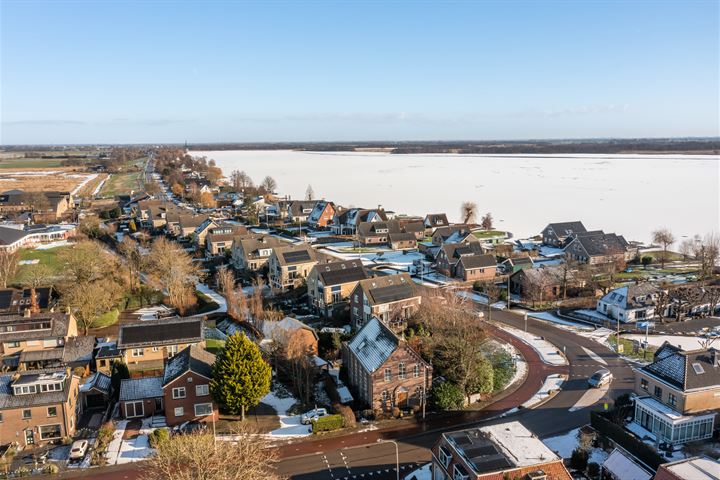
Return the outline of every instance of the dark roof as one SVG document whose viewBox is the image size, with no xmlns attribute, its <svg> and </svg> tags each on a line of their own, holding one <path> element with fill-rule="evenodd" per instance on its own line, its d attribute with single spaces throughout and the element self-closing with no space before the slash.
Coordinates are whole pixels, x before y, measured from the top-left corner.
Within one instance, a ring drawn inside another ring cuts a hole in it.
<svg viewBox="0 0 720 480">
<path fill-rule="evenodd" d="M 587 231 L 581 221 L 573 221 L 569 222 L 550 223 L 544 230 L 552 229 L 557 237 L 562 238 L 566 237 L 572 234 L 578 233 L 582 233 Z"/>
<path fill-rule="evenodd" d="M 596 231 L 576 234 L 573 242 L 577 241 L 581 244 L 584 250 L 591 256 L 601 256 L 605 255 L 626 253 L 627 243 L 624 238 L 613 233 L 607 234 L 601 231 Z"/>
<path fill-rule="evenodd" d="M 102 345 L 98 350 L 96 354 L 96 359 L 109 358 L 117 358 L 122 356 L 121 352 L 116 345 Z"/>
<path fill-rule="evenodd" d="M 714 348 L 685 351 L 666 342 L 655 353 L 654 361 L 650 364 L 639 369 L 650 374 L 683 391 L 720 386 L 720 351 Z"/>
<path fill-rule="evenodd" d="M 276 247 L 273 251 L 281 265 L 288 265 L 315 262 L 316 260 L 316 255 L 314 249 L 304 244 L 303 245 L 280 247 Z"/>
<path fill-rule="evenodd" d="M 19 376 L 17 380 L 13 382 L 13 375 L 9 374 L 0 376 L 0 410 L 56 404 L 66 402 L 70 392 L 70 387 L 72 380 L 72 375 L 68 375 L 66 371 L 54 369 L 55 370 L 36 370 L 25 372 L 21 372 L 14 374 Z M 62 391 L 58 391 L 20 395 L 14 395 L 12 384 L 28 384 L 33 383 L 45 377 L 50 377 L 54 375 L 57 376 L 65 375 L 65 378 Z"/>
<path fill-rule="evenodd" d="M 143 378 L 122 379 L 120 387 L 119 401 L 125 401 L 140 400 L 148 398 L 156 398 L 163 397 L 163 377 L 145 377 Z"/>
<path fill-rule="evenodd" d="M 368 301 L 372 305 L 389 303 L 417 296 L 415 292 L 413 281 L 407 273 L 401 273 L 399 274 L 375 277 L 360 281 L 359 285 L 363 290 Z"/>
<path fill-rule="evenodd" d="M 119 349 L 133 348 L 142 346 L 176 344 L 181 343 L 195 343 L 203 340 L 203 334 L 202 319 L 192 318 L 180 318 L 170 319 L 166 318 L 159 320 L 154 320 L 120 326 L 119 335 L 117 344 Z"/>
<path fill-rule="evenodd" d="M 15 331 L 11 332 L 4 332 L 0 331 L 0 341 L 21 341 L 65 337 L 68 332 L 71 315 L 58 312 L 49 312 L 36 314 L 29 317 L 22 315 L 4 315 L 0 316 L 0 327 L 7 326 L 11 326 L 15 327 Z M 50 322 L 50 328 L 23 329 L 19 328 L 24 326 L 29 327 L 33 325 L 37 326 L 40 323 L 46 323 Z"/>
<path fill-rule="evenodd" d="M 95 338 L 92 336 L 77 336 L 68 338 L 63 348 L 63 362 L 67 364 L 88 362 L 92 360 L 95 342 Z"/>
<path fill-rule="evenodd" d="M 216 356 L 197 346 L 193 345 L 184 349 L 180 352 L 168 360 L 164 370 L 163 385 L 166 385 L 179 377 L 185 373 L 191 371 L 196 374 L 201 375 L 209 379 L 211 378 L 212 365 L 215 363 Z"/>
<path fill-rule="evenodd" d="M 416 236 L 412 233 L 407 232 L 409 233 L 390 233 L 389 235 L 389 239 L 391 242 L 410 241 L 415 241 L 417 240 Z"/>
<path fill-rule="evenodd" d="M 486 254 L 482 255 L 474 255 L 462 256 L 459 261 L 462 263 L 465 270 L 479 268 L 496 267 L 497 263 L 494 256 Z"/>
<path fill-rule="evenodd" d="M 319 276 L 325 287 L 330 286 L 359 281 L 368 278 L 367 274 L 360 260 L 348 260 L 348 261 L 325 263 L 327 264 L 319 264 L 314 267 L 317 271 Z"/>
<path fill-rule="evenodd" d="M 0 245 L 10 245 L 22 239 L 27 236 L 27 232 L 18 229 L 0 226 Z"/>
<path fill-rule="evenodd" d="M 428 227 L 441 227 L 449 225 L 446 213 L 442 213 L 440 214 L 429 214 L 425 216 L 425 221 Z"/>
<path fill-rule="evenodd" d="M 23 290 L 17 289 L 0 289 L 0 311 L 23 313 L 21 312 L 30 306 L 31 293 L 31 289 L 28 288 Z M 35 289 L 39 308 L 44 309 L 48 308 L 52 295 L 52 287 L 41 287 Z"/>
</svg>

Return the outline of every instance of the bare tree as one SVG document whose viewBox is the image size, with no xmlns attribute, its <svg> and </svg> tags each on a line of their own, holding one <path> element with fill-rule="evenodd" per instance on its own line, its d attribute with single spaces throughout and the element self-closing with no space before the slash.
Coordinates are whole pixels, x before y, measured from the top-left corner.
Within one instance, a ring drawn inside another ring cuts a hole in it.
<svg viewBox="0 0 720 480">
<path fill-rule="evenodd" d="M 86 283 L 101 277 L 108 273 L 108 268 L 112 255 L 105 251 L 101 245 L 95 241 L 85 240 L 78 243 L 63 250 L 58 256 L 64 267 L 64 272 L 69 279 L 76 283 Z"/>
<path fill-rule="evenodd" d="M 145 183 L 143 187 L 146 193 L 152 196 L 159 194 L 162 190 L 160 186 L 155 180 L 151 180 L 151 181 Z"/>
<path fill-rule="evenodd" d="M 668 259 L 668 250 L 669 246 L 675 243 L 675 238 L 672 233 L 668 228 L 660 228 L 652 233 L 652 238 L 653 242 L 658 244 L 662 246 L 661 263 L 661 268 L 665 268 L 665 263 Z"/>
<path fill-rule="evenodd" d="M 463 223 L 467 224 L 469 223 L 473 223 L 476 221 L 477 213 L 477 203 L 470 201 L 466 201 L 461 204 L 460 212 L 461 210 L 461 218 L 463 218 Z"/>
<path fill-rule="evenodd" d="M 184 435 L 175 435 L 166 440 L 160 442 L 154 455 L 145 462 L 141 479 L 146 480 L 154 480 L 160 478 L 178 480 L 281 480 L 285 478 L 277 474 L 274 464 L 277 460 L 277 451 L 269 445 L 265 437 L 252 429 L 245 421 L 234 427 L 233 434 L 236 440 L 219 444 L 212 433 L 199 433 Z"/>
<path fill-rule="evenodd" d="M 310 357 L 315 353 L 311 345 L 305 341 L 304 332 L 300 330 L 296 330 L 286 339 L 285 360 L 287 363 L 287 369 L 292 379 L 294 390 L 300 400 L 307 406 L 310 402 L 314 387 L 313 378 L 313 364 Z"/>
<path fill-rule="evenodd" d="M 694 244 L 693 240 L 688 238 L 682 241 L 679 245 L 679 252 L 683 257 L 683 261 L 686 261 L 693 251 L 693 246 Z"/>
<path fill-rule="evenodd" d="M 7 284 L 15 275 L 18 269 L 18 263 L 20 259 L 19 251 L 17 250 L 12 251 L 6 250 L 2 250 L 0 253 L 0 284 L 2 289 L 7 288 Z"/>
<path fill-rule="evenodd" d="M 500 288 L 493 282 L 491 281 L 484 284 L 482 290 L 487 299 L 488 303 L 487 307 L 488 311 L 488 321 L 492 321 L 492 304 L 498 301 L 500 296 Z"/>
<path fill-rule="evenodd" d="M 139 276 L 145 263 L 145 259 L 140 249 L 140 244 L 129 236 L 125 236 L 118 246 L 118 250 L 123 257 L 128 270 L 130 287 L 131 291 L 135 292 L 137 287 L 139 284 Z"/>
<path fill-rule="evenodd" d="M 70 308 L 77 320 L 85 335 L 88 335 L 89 330 L 95 326 L 100 316 L 110 310 L 115 306 L 121 295 L 121 288 L 112 278 L 106 278 L 90 282 L 80 283 L 69 283 L 64 285 L 61 289 L 62 301 L 64 305 Z"/>
<path fill-rule="evenodd" d="M 491 230 L 493 227 L 493 219 L 492 214 L 489 212 L 481 218 L 481 225 L 484 230 Z"/>
<path fill-rule="evenodd" d="M 305 199 L 308 201 L 310 201 L 314 200 L 315 193 L 311 185 L 308 185 L 305 194 Z"/>
<path fill-rule="evenodd" d="M 269 176 L 266 176 L 263 180 L 261 184 L 261 187 L 265 189 L 266 192 L 270 194 L 274 193 L 277 188 L 277 184 L 273 177 Z"/>
<path fill-rule="evenodd" d="M 222 294 L 225 298 L 227 306 L 227 312 L 230 317 L 236 320 L 240 320 L 240 313 L 238 310 L 238 305 L 235 287 L 235 278 L 233 273 L 226 267 L 222 266 L 218 271 L 216 275 L 217 282 Z"/>
<path fill-rule="evenodd" d="M 46 286 L 51 284 L 51 279 L 53 275 L 52 269 L 46 265 L 42 264 L 35 264 L 27 267 L 23 272 L 21 276 L 21 282 L 26 288 L 30 288 L 31 298 L 31 313 L 37 313 L 40 309 L 37 300 L 37 295 L 36 290 L 41 287 Z"/>
<path fill-rule="evenodd" d="M 166 294 L 168 304 L 179 311 L 181 315 L 196 303 L 195 290 L 195 285 L 200 273 L 198 267 L 193 263 L 191 258 L 179 245 L 160 236 L 153 243 L 149 257 L 149 272 L 162 286 Z"/>
<path fill-rule="evenodd" d="M 233 188 L 236 192 L 240 192 L 244 190 L 253 186 L 253 182 L 252 180 L 245 171 L 234 170 L 231 174 L 230 178 Z"/>
</svg>

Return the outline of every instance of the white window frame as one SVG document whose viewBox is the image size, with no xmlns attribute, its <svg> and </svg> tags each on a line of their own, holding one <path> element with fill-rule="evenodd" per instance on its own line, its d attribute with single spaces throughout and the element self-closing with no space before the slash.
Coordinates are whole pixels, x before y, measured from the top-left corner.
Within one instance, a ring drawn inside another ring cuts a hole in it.
<svg viewBox="0 0 720 480">
<path fill-rule="evenodd" d="M 174 415 L 175 417 L 179 417 L 184 416 L 184 407 L 180 406 L 182 407 L 175 407 L 174 410 Z"/>
<path fill-rule="evenodd" d="M 140 357 L 144 356 L 144 348 L 134 348 L 133 350 L 132 348 L 131 356 L 134 358 Z"/>
<path fill-rule="evenodd" d="M 38 435 L 41 441 L 42 440 L 49 440 L 58 439 L 62 438 L 62 432 L 63 432 L 61 424 L 57 423 L 57 424 L 38 425 Z M 59 430 L 59 436 L 57 437 L 44 437 L 42 430 L 43 427 L 53 427 L 56 426 L 60 427 Z"/>
<path fill-rule="evenodd" d="M 209 385 L 207 384 L 198 384 L 200 385 L 196 385 L 195 390 L 196 388 L 196 396 L 205 396 L 209 395 Z"/>
<path fill-rule="evenodd" d="M 176 387 L 172 389 L 172 398 L 175 399 L 181 399 L 186 398 L 186 389 L 183 385 L 183 387 Z M 182 392 L 182 395 L 180 395 L 180 392 Z"/>
<path fill-rule="evenodd" d="M 206 403 L 194 404 L 194 412 L 196 417 L 213 415 L 213 409 L 211 401 L 210 403 Z M 210 413 L 200 414 L 198 412 L 198 407 L 208 407 L 210 411 L 208 412 Z"/>
</svg>

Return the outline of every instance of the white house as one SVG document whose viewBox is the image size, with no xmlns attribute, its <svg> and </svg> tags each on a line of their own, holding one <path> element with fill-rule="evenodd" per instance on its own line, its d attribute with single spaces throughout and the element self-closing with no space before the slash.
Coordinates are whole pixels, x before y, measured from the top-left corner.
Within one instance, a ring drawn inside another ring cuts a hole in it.
<svg viewBox="0 0 720 480">
<path fill-rule="evenodd" d="M 638 284 L 620 287 L 609 292 L 598 301 L 596 310 L 609 318 L 626 323 L 652 318 L 656 316 L 655 307 L 658 296 L 659 289 L 653 285 L 647 282 Z"/>
</svg>

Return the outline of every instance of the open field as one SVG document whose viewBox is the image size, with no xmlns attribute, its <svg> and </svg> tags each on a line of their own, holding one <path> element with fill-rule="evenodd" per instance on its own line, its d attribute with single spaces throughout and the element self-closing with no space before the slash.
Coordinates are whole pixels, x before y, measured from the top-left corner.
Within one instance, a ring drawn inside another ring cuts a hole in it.
<svg viewBox="0 0 720 480">
<path fill-rule="evenodd" d="M 83 172 L 79 172 L 72 168 L 62 167 L 56 168 L 36 168 L 14 169 L 7 168 L 0 170 L 0 191 L 16 189 L 33 192 L 42 191 L 62 191 L 73 192 L 89 181 L 97 177 L 97 174 Z"/>
<path fill-rule="evenodd" d="M 62 272 L 62 267 L 58 255 L 67 247 L 63 246 L 59 246 L 54 248 L 40 250 L 30 249 L 20 249 L 20 261 L 39 260 L 39 264 L 48 266 L 53 276 L 59 276 Z M 18 270 L 12 281 L 8 283 L 15 284 L 21 284 L 24 272 L 31 266 L 29 265 L 19 265 Z"/>
<path fill-rule="evenodd" d="M 109 180 L 105 184 L 100 192 L 100 196 L 105 197 L 113 197 L 117 195 L 128 194 L 132 191 L 137 192 L 142 189 L 141 179 L 142 177 L 142 172 L 129 172 L 127 173 L 122 173 L 112 174 Z"/>
<path fill-rule="evenodd" d="M 0 160 L 0 169 L 18 169 L 41 168 L 52 168 L 61 167 L 61 163 L 63 159 L 55 158 L 8 158 Z"/>
</svg>

